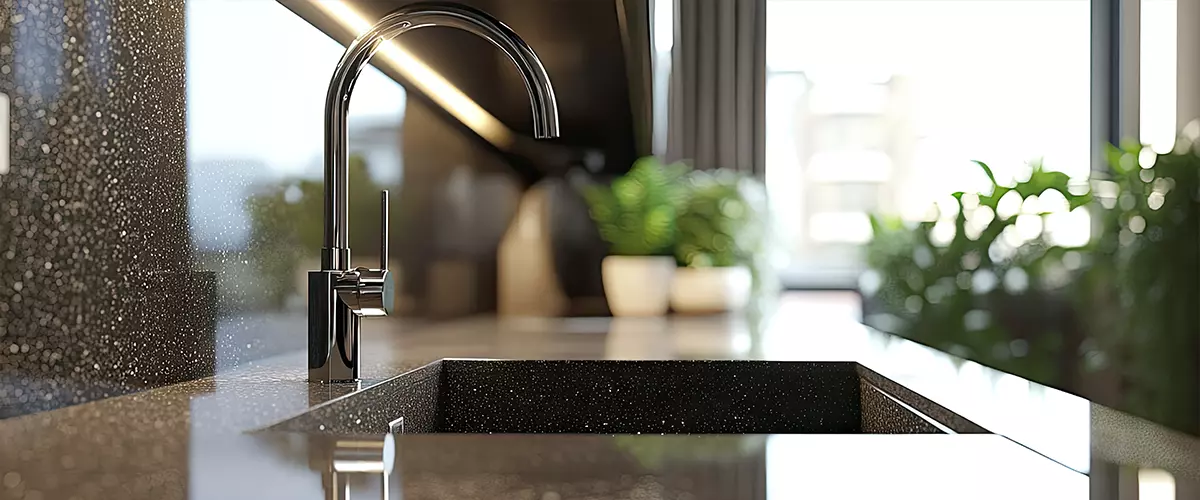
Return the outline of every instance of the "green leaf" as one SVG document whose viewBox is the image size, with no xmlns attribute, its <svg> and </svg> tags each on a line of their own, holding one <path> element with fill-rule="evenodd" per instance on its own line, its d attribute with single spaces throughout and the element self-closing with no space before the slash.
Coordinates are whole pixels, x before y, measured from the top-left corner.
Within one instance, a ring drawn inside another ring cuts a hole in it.
<svg viewBox="0 0 1200 500">
<path fill-rule="evenodd" d="M 617 255 L 669 255 L 673 249 L 677 233 L 676 211 L 681 188 L 676 181 L 681 163 L 665 167 L 656 157 L 647 157 L 637 160 L 626 174 L 613 180 L 609 186 L 595 185 L 582 188 L 583 196 L 589 207 L 589 212 L 601 237 L 609 244 L 611 253 Z"/>
<path fill-rule="evenodd" d="M 695 171 L 680 181 L 685 186 L 678 214 L 678 243 L 676 247 L 676 260 L 682 264 L 695 267 L 750 265 L 755 257 L 765 251 L 766 229 L 765 205 L 752 198 L 761 189 L 754 179 L 732 171 L 718 170 L 713 172 Z"/>
<path fill-rule="evenodd" d="M 982 161 L 976 160 L 972 160 L 972 162 L 979 166 L 984 172 L 993 185 L 994 186 L 998 186 L 995 176 L 991 168 L 987 164 Z"/>
</svg>

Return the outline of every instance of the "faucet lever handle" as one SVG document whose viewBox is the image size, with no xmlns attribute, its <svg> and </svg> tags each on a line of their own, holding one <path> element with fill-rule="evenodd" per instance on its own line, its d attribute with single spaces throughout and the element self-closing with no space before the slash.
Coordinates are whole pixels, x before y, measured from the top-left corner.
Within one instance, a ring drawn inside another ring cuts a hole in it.
<svg viewBox="0 0 1200 500">
<path fill-rule="evenodd" d="M 381 201 L 380 205 L 381 209 L 380 262 L 380 270 L 387 270 L 389 261 L 389 234 L 390 230 L 389 213 L 389 191 L 385 189 L 381 191 Z"/>
</svg>

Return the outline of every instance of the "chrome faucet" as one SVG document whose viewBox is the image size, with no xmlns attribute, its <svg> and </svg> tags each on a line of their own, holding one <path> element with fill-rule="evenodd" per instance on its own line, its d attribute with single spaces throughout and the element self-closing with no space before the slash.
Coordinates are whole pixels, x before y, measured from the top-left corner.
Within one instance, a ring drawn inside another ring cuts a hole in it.
<svg viewBox="0 0 1200 500">
<path fill-rule="evenodd" d="M 388 194 L 383 192 L 381 202 L 382 217 L 380 267 L 376 269 L 361 267 L 351 269 L 348 236 L 348 197 L 347 117 L 352 90 L 360 72 L 383 43 L 410 30 L 434 26 L 455 27 L 482 37 L 501 49 L 515 63 L 529 92 L 533 114 L 533 131 L 536 138 L 558 137 L 559 128 L 556 99 L 549 77 L 536 54 L 514 31 L 486 13 L 468 6 L 445 2 L 427 2 L 407 5 L 387 15 L 351 43 L 336 66 L 326 98 L 324 160 L 324 243 L 321 253 L 321 270 L 309 272 L 308 338 L 310 381 L 332 382 L 355 381 L 359 378 L 360 318 L 366 316 L 385 316 L 391 313 L 394 297 L 393 279 L 388 270 Z"/>
</svg>

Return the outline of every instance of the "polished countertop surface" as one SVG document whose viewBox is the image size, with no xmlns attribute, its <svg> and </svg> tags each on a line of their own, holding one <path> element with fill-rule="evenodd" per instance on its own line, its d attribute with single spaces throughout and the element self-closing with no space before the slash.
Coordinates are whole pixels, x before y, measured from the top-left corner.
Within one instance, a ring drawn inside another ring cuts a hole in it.
<svg viewBox="0 0 1200 500">
<path fill-rule="evenodd" d="M 824 314 L 839 302 L 784 303 L 776 312 L 757 322 L 730 317 L 520 319 L 480 318 L 433 324 L 388 320 L 364 322 L 363 387 L 442 358 L 561 359 L 749 359 L 857 362 L 987 429 L 995 435 L 469 435 L 323 436 L 255 431 L 354 391 L 355 386 L 308 384 L 304 352 L 287 353 L 222 371 L 218 376 L 0 422 L 0 498 L 48 499 L 133 498 L 327 498 L 338 487 L 354 492 L 353 498 L 381 498 L 386 487 L 392 498 L 679 498 L 913 497 L 932 498 L 1126 498 L 1121 491 L 1175 491 L 1173 498 L 1200 498 L 1200 440 L 1055 390 Z M 333 478 L 326 471 L 349 447 L 383 452 L 388 466 Z"/>
</svg>

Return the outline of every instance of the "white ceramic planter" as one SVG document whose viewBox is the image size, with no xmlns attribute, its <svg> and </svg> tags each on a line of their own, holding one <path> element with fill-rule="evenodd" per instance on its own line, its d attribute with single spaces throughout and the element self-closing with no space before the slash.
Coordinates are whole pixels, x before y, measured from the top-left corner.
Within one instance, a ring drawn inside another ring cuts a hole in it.
<svg viewBox="0 0 1200 500">
<path fill-rule="evenodd" d="M 709 314 L 740 310 L 745 307 L 749 299 L 752 279 L 748 267 L 679 268 L 674 272 L 671 296 L 671 307 L 675 312 L 683 314 Z"/>
<path fill-rule="evenodd" d="M 667 256 L 607 256 L 602 263 L 603 284 L 609 307 L 614 316 L 657 316 L 664 315 L 668 309 L 673 274 L 676 266 L 674 258 Z"/>
</svg>

